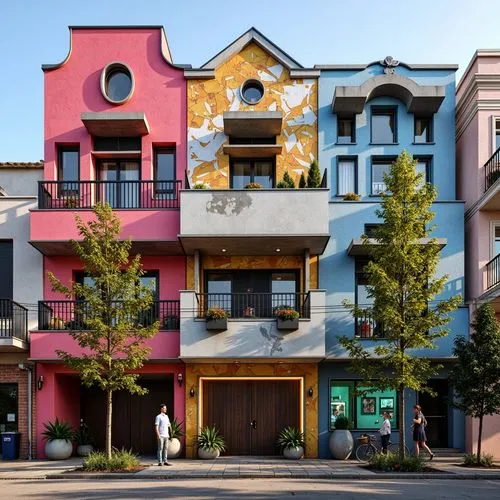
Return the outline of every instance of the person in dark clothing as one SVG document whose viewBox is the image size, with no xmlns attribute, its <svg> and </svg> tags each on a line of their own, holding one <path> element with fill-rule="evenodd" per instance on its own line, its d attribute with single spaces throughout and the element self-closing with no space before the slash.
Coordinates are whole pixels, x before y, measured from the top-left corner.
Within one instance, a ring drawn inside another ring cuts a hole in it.
<svg viewBox="0 0 500 500">
<path fill-rule="evenodd" d="M 434 455 L 431 450 L 426 443 L 426 436 L 425 429 L 426 421 L 424 416 L 419 405 L 414 405 L 413 432 L 413 438 L 415 454 L 418 457 L 420 452 L 420 447 L 424 448 L 428 452 L 430 456 L 430 460 L 434 459 Z"/>
</svg>

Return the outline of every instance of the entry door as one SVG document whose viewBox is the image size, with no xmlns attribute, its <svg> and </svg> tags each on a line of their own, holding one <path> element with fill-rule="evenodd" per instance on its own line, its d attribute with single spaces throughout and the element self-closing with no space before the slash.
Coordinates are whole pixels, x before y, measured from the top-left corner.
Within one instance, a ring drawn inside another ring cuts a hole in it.
<svg viewBox="0 0 500 500">
<path fill-rule="evenodd" d="M 106 202 L 113 208 L 139 208 L 140 204 L 140 191 L 138 182 L 140 178 L 139 166 L 139 162 L 134 160 L 115 160 L 111 161 L 102 161 L 100 164 L 100 180 L 109 182 L 104 183 L 100 190 L 100 201 Z"/>
<path fill-rule="evenodd" d="M 227 448 L 225 455 L 243 455 L 268 456 L 279 455 L 280 451 L 276 444 L 280 431 L 285 427 L 289 426 L 300 427 L 300 382 L 296 380 L 227 380 L 215 381 L 204 381 L 203 388 L 203 425 L 215 425 L 224 437 Z"/>
<path fill-rule="evenodd" d="M 444 379 L 435 379 L 429 381 L 429 385 L 437 395 L 433 397 L 426 393 L 420 393 L 418 396 L 418 402 L 427 421 L 427 425 L 425 429 L 426 435 L 430 446 L 439 447 L 448 447 L 448 389 L 448 381 Z"/>
<path fill-rule="evenodd" d="M 17 384 L 0 384 L 0 432 L 17 431 L 18 429 L 18 388 Z M 2 449 L 1 440 L 0 438 L 0 454 Z"/>
</svg>

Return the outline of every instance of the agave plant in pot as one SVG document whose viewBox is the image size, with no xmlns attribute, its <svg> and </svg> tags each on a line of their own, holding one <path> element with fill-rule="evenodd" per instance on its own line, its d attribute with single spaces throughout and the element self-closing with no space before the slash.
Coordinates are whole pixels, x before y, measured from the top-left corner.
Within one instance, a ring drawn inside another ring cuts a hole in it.
<svg viewBox="0 0 500 500">
<path fill-rule="evenodd" d="M 281 432 L 278 439 L 278 445 L 282 448 L 283 456 L 288 459 L 299 459 L 303 457 L 305 445 L 304 440 L 304 434 L 300 430 L 295 427 L 289 426 L 291 427 L 285 427 Z"/>
<path fill-rule="evenodd" d="M 169 460 L 170 459 L 178 458 L 181 453 L 181 443 L 179 438 L 183 436 L 184 434 L 182 430 L 182 422 L 178 422 L 177 418 L 174 418 L 171 422 L 171 430 L 167 445 L 167 451 Z"/>
<path fill-rule="evenodd" d="M 70 424 L 61 420 L 61 421 L 56 417 L 55 421 L 44 423 L 44 432 L 42 432 L 43 437 L 46 441 L 45 449 L 45 453 L 50 460 L 63 460 L 68 458 L 71 456 L 73 449 L 73 445 L 72 441 L 74 434 L 74 430 Z"/>
<path fill-rule="evenodd" d="M 349 430 L 350 423 L 347 417 L 343 416 L 338 416 L 334 424 L 335 428 L 334 432 L 330 435 L 329 442 L 329 448 L 334 458 L 342 460 L 348 459 L 353 450 L 353 440 L 351 432 Z"/>
<path fill-rule="evenodd" d="M 197 440 L 198 448 L 198 456 L 202 459 L 213 459 L 218 458 L 221 452 L 226 451 L 225 442 L 223 437 L 215 426 L 206 425 L 201 430 Z"/>
<path fill-rule="evenodd" d="M 75 431 L 73 435 L 73 439 L 77 445 L 77 454 L 82 457 L 88 456 L 93 450 L 93 439 L 90 433 L 88 426 L 82 420 L 79 429 Z"/>
<path fill-rule="evenodd" d="M 219 307 L 215 307 L 207 310 L 205 314 L 206 322 L 206 326 L 207 330 L 219 330 L 217 331 L 227 330 L 227 320 L 229 313 L 225 310 Z"/>
</svg>

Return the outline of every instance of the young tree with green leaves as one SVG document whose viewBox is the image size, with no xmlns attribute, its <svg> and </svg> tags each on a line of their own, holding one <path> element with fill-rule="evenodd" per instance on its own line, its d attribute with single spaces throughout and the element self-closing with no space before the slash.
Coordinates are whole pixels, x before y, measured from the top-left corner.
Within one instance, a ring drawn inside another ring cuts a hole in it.
<svg viewBox="0 0 500 500">
<path fill-rule="evenodd" d="M 375 211 L 382 224 L 373 232 L 377 243 L 373 245 L 365 235 L 362 241 L 371 248 L 371 260 L 364 269 L 368 283 L 368 297 L 373 300 L 373 305 L 368 309 L 349 303 L 344 303 L 355 317 L 371 317 L 376 325 L 383 326 L 385 342 L 378 342 L 372 352 L 367 351 L 358 339 L 343 337 L 339 340 L 347 350 L 352 360 L 352 368 L 362 379 L 365 386 L 380 390 L 396 389 L 398 397 L 400 434 L 400 456 L 404 456 L 405 436 L 405 390 L 410 389 L 416 391 L 433 393 L 427 385 L 430 377 L 436 374 L 441 367 L 433 363 L 427 358 L 415 356 L 414 349 L 435 349 L 435 340 L 448 334 L 445 327 L 450 320 L 449 314 L 462 302 L 460 296 L 436 301 L 435 297 L 442 291 L 447 280 L 447 276 L 436 277 L 440 248 L 435 239 L 430 237 L 433 229 L 430 224 L 435 214 L 430 210 L 437 192 L 433 185 L 423 183 L 423 175 L 416 172 L 416 161 L 404 151 L 391 166 L 384 179 L 387 189 L 382 195 L 381 207 Z"/>
<path fill-rule="evenodd" d="M 474 331 L 470 338 L 462 336 L 455 339 L 454 354 L 457 358 L 457 363 L 454 367 L 451 376 L 454 389 L 459 399 L 453 405 L 469 416 L 479 420 L 479 425 L 477 447 L 477 464 L 481 465 L 481 456 L 483 425 L 484 415 L 500 414 L 500 330 L 493 307 L 489 304 L 483 304 L 476 311 L 475 320 L 471 325 Z"/>
<path fill-rule="evenodd" d="M 320 187 L 321 183 L 321 173 L 319 169 L 318 163 L 314 160 L 313 160 L 309 168 L 307 179 L 307 187 L 310 188 L 316 188 Z"/>
<path fill-rule="evenodd" d="M 68 286 L 64 284 L 52 273 L 48 273 L 53 290 L 62 294 L 68 299 L 77 299 L 74 314 L 78 320 L 71 322 L 76 325 L 69 333 L 84 350 L 81 355 L 73 355 L 61 350 L 55 351 L 65 364 L 79 373 L 83 384 L 87 386 L 97 386 L 106 392 L 106 455 L 111 459 L 112 443 L 112 416 L 113 392 L 123 390 L 142 395 L 147 391 L 137 383 L 139 375 L 131 372 L 141 368 L 150 353 L 150 349 L 144 346 L 144 342 L 158 333 L 159 323 L 154 321 L 150 314 L 153 303 L 153 292 L 142 285 L 139 279 L 143 274 L 140 256 L 130 257 L 131 240 L 119 240 L 120 222 L 108 205 L 97 204 L 93 210 L 95 219 L 85 223 L 78 215 L 75 216 L 77 228 L 82 240 L 71 242 L 76 254 L 83 263 L 85 273 L 93 279 L 93 284 L 72 283 Z"/>
</svg>

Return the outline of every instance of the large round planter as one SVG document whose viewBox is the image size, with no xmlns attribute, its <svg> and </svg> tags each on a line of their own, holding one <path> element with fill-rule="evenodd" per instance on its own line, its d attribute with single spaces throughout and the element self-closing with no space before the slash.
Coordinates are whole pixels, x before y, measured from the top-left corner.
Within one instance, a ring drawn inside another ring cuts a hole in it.
<svg viewBox="0 0 500 500">
<path fill-rule="evenodd" d="M 78 445 L 77 448 L 77 452 L 78 456 L 83 457 L 87 457 L 93 450 L 93 446 L 91 445 L 85 444 L 87 445 Z"/>
<path fill-rule="evenodd" d="M 73 447 L 71 441 L 63 439 L 57 439 L 53 440 L 47 440 L 45 447 L 45 453 L 48 459 L 53 460 L 63 460 L 68 458 L 72 455 Z"/>
<path fill-rule="evenodd" d="M 353 438 L 351 432 L 348 430 L 343 430 L 337 429 L 330 435 L 329 442 L 329 448 L 334 458 L 341 460 L 347 459 L 351 454 L 353 450 Z"/>
<path fill-rule="evenodd" d="M 283 456 L 287 459 L 297 460 L 303 457 L 304 453 L 304 449 L 301 445 L 296 447 L 284 448 L 283 451 Z"/>
<path fill-rule="evenodd" d="M 198 448 L 198 455 L 200 459 L 207 460 L 214 459 L 218 458 L 220 454 L 219 450 L 214 450 L 202 448 Z"/>
<path fill-rule="evenodd" d="M 172 438 L 171 440 L 168 440 L 167 449 L 167 453 L 168 459 L 174 459 L 179 457 L 181 453 L 181 444 L 180 440 L 176 438 Z"/>
</svg>

